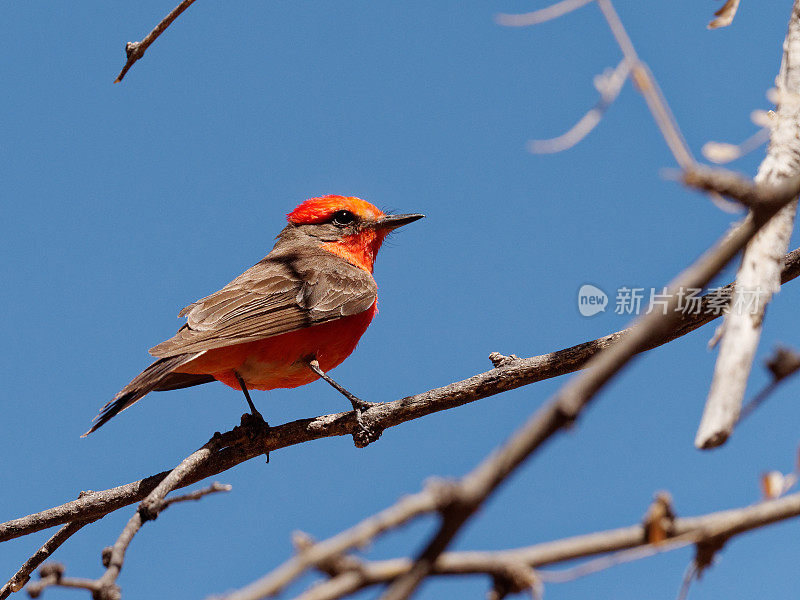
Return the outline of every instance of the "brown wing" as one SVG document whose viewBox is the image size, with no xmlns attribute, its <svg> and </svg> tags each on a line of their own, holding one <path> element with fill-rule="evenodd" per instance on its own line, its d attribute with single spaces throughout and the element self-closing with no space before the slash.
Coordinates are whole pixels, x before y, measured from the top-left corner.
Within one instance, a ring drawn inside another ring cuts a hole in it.
<svg viewBox="0 0 800 600">
<path fill-rule="evenodd" d="M 267 257 L 218 291 L 184 308 L 179 315 L 187 317 L 187 322 L 174 337 L 150 349 L 151 355 L 161 358 L 202 351 L 267 338 L 367 310 L 377 300 L 377 285 L 369 273 L 324 250 L 292 249 L 275 249 Z"/>
</svg>

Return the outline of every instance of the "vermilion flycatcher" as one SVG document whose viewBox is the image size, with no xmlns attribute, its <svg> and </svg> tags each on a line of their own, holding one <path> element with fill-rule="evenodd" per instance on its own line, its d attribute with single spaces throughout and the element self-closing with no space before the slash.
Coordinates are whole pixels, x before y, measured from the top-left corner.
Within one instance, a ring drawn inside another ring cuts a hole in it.
<svg viewBox="0 0 800 600">
<path fill-rule="evenodd" d="M 217 380 L 244 393 L 253 415 L 261 419 L 250 398 L 248 389 L 265 390 L 296 387 L 322 378 L 349 398 L 357 415 L 365 404 L 326 375 L 350 355 L 377 312 L 377 286 L 372 275 L 374 259 L 386 235 L 394 229 L 422 218 L 420 214 L 386 215 L 374 206 L 358 198 L 330 195 L 306 200 L 287 215 L 288 225 L 281 231 L 271 252 L 262 260 L 218 291 L 187 306 L 178 315 L 188 319 L 175 336 L 149 350 L 158 359 L 135 378 L 104 406 L 86 436 L 150 392 L 184 388 Z"/>
</svg>

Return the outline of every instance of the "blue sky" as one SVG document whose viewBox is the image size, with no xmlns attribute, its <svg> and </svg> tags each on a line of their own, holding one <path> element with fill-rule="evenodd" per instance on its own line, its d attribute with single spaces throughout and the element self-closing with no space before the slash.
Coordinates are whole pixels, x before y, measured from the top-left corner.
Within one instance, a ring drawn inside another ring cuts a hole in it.
<svg viewBox="0 0 800 600">
<path fill-rule="evenodd" d="M 599 127 L 578 146 L 562 154 L 535 157 L 524 150 L 528 139 L 558 136 L 597 101 L 592 77 L 618 62 L 620 54 L 595 5 L 537 28 L 507 29 L 493 23 L 494 13 L 539 9 L 541 1 L 492 2 L 197 2 L 156 42 L 120 85 L 111 83 L 124 62 L 124 42 L 142 38 L 172 6 L 170 2 L 9 3 L 3 8 L 1 65 L 0 174 L 5 191 L 2 206 L 3 405 L 1 521 L 71 500 L 80 490 L 108 488 L 172 467 L 216 431 L 232 428 L 245 408 L 242 396 L 219 384 L 149 396 L 86 440 L 79 437 L 99 408 L 148 363 L 147 348 L 175 333 L 178 309 L 218 288 L 267 253 L 286 213 L 305 198 L 329 193 L 359 196 L 387 209 L 428 215 L 391 238 L 376 262 L 381 312 L 355 352 L 334 375 L 365 400 L 392 400 L 489 370 L 490 351 L 528 356 L 560 349 L 623 328 L 628 318 L 608 311 L 587 319 L 577 311 L 576 291 L 587 282 L 612 293 L 617 287 L 660 287 L 718 237 L 735 218 L 662 176 L 676 166 L 637 92 L 628 84 Z M 792 469 L 798 441 L 797 383 L 789 382 L 719 450 L 700 454 L 692 445 L 716 355 L 706 349 L 713 325 L 645 355 L 614 381 L 573 430 L 548 444 L 499 491 L 456 540 L 457 549 L 509 548 L 638 522 L 655 490 L 669 489 L 682 516 L 754 503 L 761 471 Z M 461 476 L 504 439 L 564 382 L 561 377 L 395 427 L 364 451 L 339 437 L 274 452 L 270 465 L 253 460 L 218 477 L 234 491 L 171 509 L 136 537 L 119 581 L 127 598 L 200 598 L 247 584 L 289 557 L 291 530 L 327 537 L 419 488 L 428 476 Z M 655 74 L 695 155 L 707 140 L 739 142 L 754 132 L 750 111 L 770 107 L 764 97 L 776 74 L 791 3 L 744 3 L 732 28 L 711 32 L 704 28 L 719 2 L 679 0 L 668 3 L 618 3 L 617 8 L 640 54 Z M 798 523 L 790 522 L 738 538 L 691 593 L 691 598 L 790 597 L 800 591 Z M 673 599 L 692 551 L 687 549 L 546 589 L 547 598 Z M 273 424 L 346 409 L 347 402 L 319 381 L 304 388 L 254 394 L 257 406 Z M 55 555 L 73 576 L 100 576 L 99 550 L 113 542 L 132 511 L 127 508 L 83 530 Z M 791 283 L 770 308 L 758 362 L 779 342 L 798 346 L 797 283 Z M 394 557 L 415 552 L 435 523 L 425 519 L 374 544 L 369 557 Z M 418 598 L 483 597 L 485 579 L 431 580 Z M 0 544 L 0 577 L 8 577 L 52 531 Z M 732 166 L 753 175 L 762 150 Z M 751 379 L 751 394 L 768 380 L 760 365 Z M 47 598 L 74 598 L 75 592 L 50 590 Z"/>
</svg>

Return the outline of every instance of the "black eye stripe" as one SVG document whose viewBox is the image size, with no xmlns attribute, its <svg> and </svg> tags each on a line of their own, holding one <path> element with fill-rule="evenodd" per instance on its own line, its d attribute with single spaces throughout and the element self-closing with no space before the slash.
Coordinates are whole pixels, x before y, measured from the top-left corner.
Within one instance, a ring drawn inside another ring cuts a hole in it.
<svg viewBox="0 0 800 600">
<path fill-rule="evenodd" d="M 334 213 L 332 217 L 332 221 L 334 225 L 341 226 L 345 226 L 353 223 L 356 219 L 355 215 L 351 212 L 347 210 L 339 210 Z"/>
</svg>

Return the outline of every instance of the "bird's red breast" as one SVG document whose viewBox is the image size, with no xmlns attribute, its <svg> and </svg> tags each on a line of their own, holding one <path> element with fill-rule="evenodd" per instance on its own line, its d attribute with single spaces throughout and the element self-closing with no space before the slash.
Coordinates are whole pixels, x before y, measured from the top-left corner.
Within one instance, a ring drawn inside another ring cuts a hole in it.
<svg viewBox="0 0 800 600">
<path fill-rule="evenodd" d="M 315 381 L 319 377 L 307 367 L 307 357 L 316 357 L 323 371 L 331 370 L 340 364 L 352 353 L 377 312 L 377 301 L 367 310 L 357 314 L 269 338 L 206 351 L 187 364 L 179 368 L 178 372 L 194 374 L 209 374 L 219 381 L 235 389 L 240 389 L 234 371 L 238 372 L 250 389 L 267 390 L 278 388 L 293 388 Z"/>
</svg>

